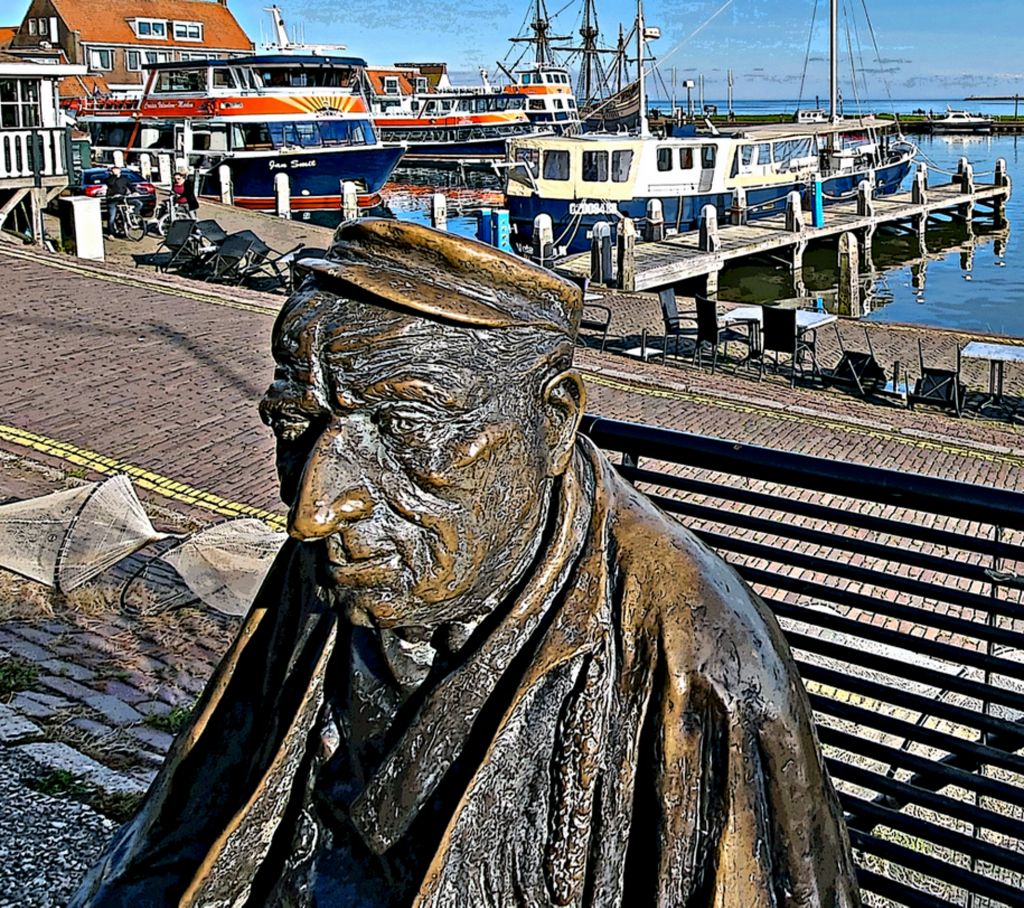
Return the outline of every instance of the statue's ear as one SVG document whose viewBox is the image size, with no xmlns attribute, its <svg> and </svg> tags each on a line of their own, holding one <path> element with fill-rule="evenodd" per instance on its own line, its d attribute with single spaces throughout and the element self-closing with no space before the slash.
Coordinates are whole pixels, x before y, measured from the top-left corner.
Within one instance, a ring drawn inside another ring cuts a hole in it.
<svg viewBox="0 0 1024 908">
<path fill-rule="evenodd" d="M 572 452 L 578 427 L 585 409 L 586 393 L 580 374 L 573 370 L 568 370 L 558 374 L 548 381 L 543 390 L 545 428 L 549 453 L 548 475 L 554 477 L 566 471 Z"/>
</svg>

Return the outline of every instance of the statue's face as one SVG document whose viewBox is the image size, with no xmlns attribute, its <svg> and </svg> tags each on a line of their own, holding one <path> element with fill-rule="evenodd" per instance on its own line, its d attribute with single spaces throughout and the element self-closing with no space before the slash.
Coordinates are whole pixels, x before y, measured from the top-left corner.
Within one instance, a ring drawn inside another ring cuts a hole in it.
<svg viewBox="0 0 1024 908">
<path fill-rule="evenodd" d="M 487 611 L 521 577 L 537 548 L 551 491 L 552 459 L 540 378 L 497 372 L 493 358 L 484 354 L 476 333 L 346 300 L 316 294 L 281 320 L 275 336 L 276 374 L 260 410 L 278 437 L 278 468 L 292 536 L 319 547 L 323 584 L 334 590 L 354 621 L 386 627 L 427 626 L 474 617 Z"/>
</svg>

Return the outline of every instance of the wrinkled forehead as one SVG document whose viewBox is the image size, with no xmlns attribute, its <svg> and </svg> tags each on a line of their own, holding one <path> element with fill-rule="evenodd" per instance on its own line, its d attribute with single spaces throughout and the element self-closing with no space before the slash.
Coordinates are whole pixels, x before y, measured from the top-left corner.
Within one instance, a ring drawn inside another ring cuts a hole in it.
<svg viewBox="0 0 1024 908">
<path fill-rule="evenodd" d="M 287 378 L 292 384 L 322 389 L 327 395 L 344 389 L 358 393 L 362 389 L 399 376 L 408 382 L 422 381 L 459 403 L 470 403 L 494 383 L 496 363 L 487 354 L 479 336 L 479 332 L 373 306 L 365 303 L 316 291 L 283 314 L 274 330 L 273 353 L 278 366 L 278 378 Z"/>
</svg>

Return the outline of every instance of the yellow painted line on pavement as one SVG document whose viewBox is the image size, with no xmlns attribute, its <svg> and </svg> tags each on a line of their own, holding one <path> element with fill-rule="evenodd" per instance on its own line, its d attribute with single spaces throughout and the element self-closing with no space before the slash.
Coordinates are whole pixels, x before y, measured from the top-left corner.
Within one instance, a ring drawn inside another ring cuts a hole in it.
<svg viewBox="0 0 1024 908">
<path fill-rule="evenodd" d="M 256 507 L 227 499 L 208 491 L 174 480 L 135 464 L 107 456 L 75 445 L 11 426 L 0 424 L 0 440 L 83 467 L 103 475 L 121 473 L 127 474 L 138 487 L 154 492 L 173 501 L 203 509 L 221 516 L 237 518 L 246 517 L 260 519 L 273 529 L 284 530 L 286 521 L 281 515 Z"/>
<path fill-rule="evenodd" d="M 269 306 L 264 306 L 225 296 L 219 296 L 183 288 L 140 276 L 136 277 L 116 272 L 99 270 L 55 258 L 51 255 L 44 255 L 0 247 L 0 254 L 39 264 L 102 281 L 127 286 L 140 287 L 155 292 L 171 295 L 190 300 L 258 314 L 270 317 L 277 316 L 277 310 Z"/>
<path fill-rule="evenodd" d="M 1004 463 L 1019 467 L 1024 466 L 1024 457 L 1012 454 L 985 450 L 949 441 L 906 434 L 884 429 L 876 429 L 841 420 L 799 413 L 723 398 L 708 394 L 653 387 L 649 385 L 608 378 L 598 373 L 582 370 L 582 374 L 587 382 L 610 389 L 643 396 L 699 404 L 739 413 L 769 417 L 780 422 L 791 422 L 902 445 L 990 463 Z"/>
</svg>

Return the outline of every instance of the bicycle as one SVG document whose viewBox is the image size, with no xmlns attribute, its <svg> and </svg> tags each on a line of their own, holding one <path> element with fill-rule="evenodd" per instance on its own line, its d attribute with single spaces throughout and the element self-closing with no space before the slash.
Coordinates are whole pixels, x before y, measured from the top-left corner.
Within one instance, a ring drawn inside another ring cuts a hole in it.
<svg viewBox="0 0 1024 908">
<path fill-rule="evenodd" d="M 109 231 L 112 236 L 121 236 L 136 242 L 141 241 L 146 233 L 146 227 L 142 220 L 139 208 L 126 196 L 119 196 L 109 199 Z"/>
<path fill-rule="evenodd" d="M 182 219 L 197 220 L 197 212 L 190 210 L 186 205 L 176 204 L 168 197 L 161 205 L 153 222 L 156 233 L 162 237 L 166 236 L 168 225 Z"/>
</svg>

